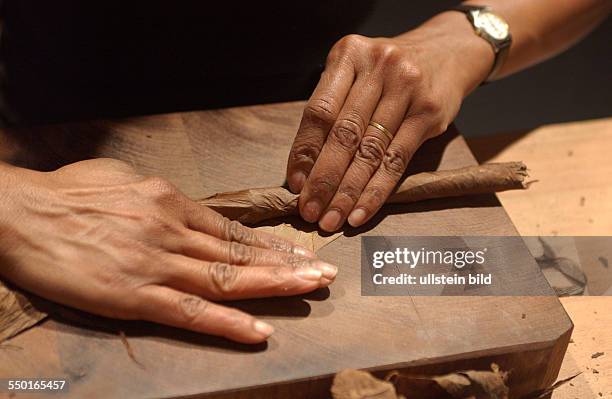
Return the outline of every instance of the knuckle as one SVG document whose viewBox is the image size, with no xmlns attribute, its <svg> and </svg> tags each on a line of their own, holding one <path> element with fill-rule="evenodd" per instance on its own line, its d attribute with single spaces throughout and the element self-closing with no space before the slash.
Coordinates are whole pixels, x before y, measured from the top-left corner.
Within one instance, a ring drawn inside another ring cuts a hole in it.
<svg viewBox="0 0 612 399">
<path fill-rule="evenodd" d="M 354 152 L 359 144 L 364 128 L 364 124 L 361 117 L 356 114 L 354 114 L 338 120 L 332 131 L 332 136 L 339 145 L 345 150 L 352 152 Z"/>
<path fill-rule="evenodd" d="M 291 161 L 296 164 L 312 167 L 315 163 L 320 153 L 320 149 L 313 145 L 308 142 L 301 142 L 300 144 L 296 143 L 293 148 L 291 154 Z"/>
<path fill-rule="evenodd" d="M 165 179 L 156 176 L 154 177 L 150 177 L 146 179 L 147 183 L 151 189 L 158 193 L 163 194 L 173 194 L 176 190 L 175 186 Z"/>
<path fill-rule="evenodd" d="M 400 81 L 409 84 L 413 84 L 421 81 L 423 77 L 422 73 L 421 68 L 411 61 L 409 60 L 401 60 L 397 65 L 397 76 Z"/>
<path fill-rule="evenodd" d="M 142 224 L 146 234 L 151 236 L 158 237 L 162 237 L 169 234 L 176 235 L 182 235 L 180 225 L 168 219 L 162 214 L 157 213 L 155 214 L 150 214 L 143 217 L 143 224 Z"/>
<path fill-rule="evenodd" d="M 304 110 L 303 117 L 305 120 L 317 125 L 329 126 L 334 123 L 339 108 L 330 100 L 323 98 L 314 98 L 308 102 Z"/>
<path fill-rule="evenodd" d="M 294 268 L 297 267 L 309 266 L 312 262 L 310 260 L 300 256 L 296 255 L 290 255 L 286 257 L 285 262 L 288 265 Z"/>
<path fill-rule="evenodd" d="M 226 231 L 225 235 L 227 241 L 238 242 L 243 242 L 245 239 L 247 234 L 244 227 L 240 222 L 233 220 L 225 219 L 227 220 L 226 225 Z"/>
<path fill-rule="evenodd" d="M 321 198 L 326 196 L 334 192 L 338 186 L 340 179 L 338 175 L 325 175 L 323 176 L 314 178 L 311 186 L 310 190 L 313 196 Z"/>
<path fill-rule="evenodd" d="M 368 165 L 374 168 L 378 167 L 383 158 L 385 154 L 385 143 L 378 137 L 371 135 L 366 135 L 362 140 L 357 153 L 356 158 Z"/>
<path fill-rule="evenodd" d="M 431 96 L 425 96 L 420 99 L 419 109 L 421 114 L 432 116 L 435 119 L 441 119 L 440 116 L 442 112 L 442 105 L 440 101 L 435 98 Z"/>
<path fill-rule="evenodd" d="M 273 237 L 269 240 L 270 249 L 274 251 L 282 252 L 293 253 L 297 250 L 295 245 L 288 241 L 287 241 Z"/>
<path fill-rule="evenodd" d="M 208 271 L 210 280 L 217 291 L 222 294 L 226 294 L 230 292 L 235 288 L 238 277 L 238 269 L 234 266 L 225 263 L 215 262 L 208 265 Z"/>
<path fill-rule="evenodd" d="M 144 180 L 145 188 L 148 195 L 156 202 L 161 202 L 176 201 L 180 197 L 180 193 L 178 189 L 171 183 L 165 179 L 158 177 L 149 177 Z"/>
<path fill-rule="evenodd" d="M 243 244 L 233 241 L 229 244 L 229 263 L 239 265 L 244 265 L 249 264 L 253 261 L 254 253 L 252 248 Z"/>
<path fill-rule="evenodd" d="M 390 43 L 387 43 L 376 46 L 373 52 L 374 57 L 381 62 L 385 63 L 398 61 L 397 60 L 401 53 L 401 49 L 398 45 Z"/>
<path fill-rule="evenodd" d="M 351 184 L 345 184 L 347 185 L 343 185 L 338 189 L 338 193 L 350 199 L 352 203 L 356 203 L 360 197 L 361 193 L 356 187 Z"/>
<path fill-rule="evenodd" d="M 355 34 L 350 34 L 345 36 L 338 40 L 334 46 L 334 49 L 339 52 L 342 53 L 353 50 L 359 48 L 363 46 L 367 43 L 368 38 L 361 35 Z"/>
<path fill-rule="evenodd" d="M 424 138 L 429 138 L 434 137 L 446 131 L 448 128 L 449 123 L 445 121 L 445 119 L 441 117 L 434 117 L 431 121 L 428 128 L 424 134 Z"/>
<path fill-rule="evenodd" d="M 364 190 L 364 194 L 370 199 L 369 203 L 365 205 L 372 205 L 372 203 L 379 204 L 383 203 L 386 199 L 386 195 L 384 190 L 379 187 L 369 187 Z"/>
<path fill-rule="evenodd" d="M 206 312 L 209 304 L 208 302 L 196 296 L 190 295 L 185 295 L 179 299 L 178 304 L 178 309 L 182 318 L 187 325 L 194 325 L 199 318 Z"/>
<path fill-rule="evenodd" d="M 402 175 L 406 169 L 408 162 L 409 157 L 407 153 L 404 152 L 397 149 L 388 149 L 385 154 L 383 160 L 383 164 L 386 171 L 391 175 L 397 177 Z"/>
<path fill-rule="evenodd" d="M 268 278 L 271 286 L 282 287 L 287 283 L 288 275 L 286 272 L 286 268 L 280 267 L 271 268 Z M 300 266 L 295 266 L 298 267 Z"/>
</svg>

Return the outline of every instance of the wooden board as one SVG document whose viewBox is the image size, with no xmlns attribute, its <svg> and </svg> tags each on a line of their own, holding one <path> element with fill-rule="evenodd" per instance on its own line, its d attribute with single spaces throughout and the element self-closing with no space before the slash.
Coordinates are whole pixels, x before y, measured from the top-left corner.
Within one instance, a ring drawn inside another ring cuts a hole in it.
<svg viewBox="0 0 612 399">
<path fill-rule="evenodd" d="M 251 346 L 236 345 L 223 340 L 145 323 L 105 322 L 106 328 L 90 327 L 58 316 L 8 342 L 21 350 L 0 350 L 0 377 L 66 376 L 72 380 L 70 397 L 177 397 L 206 395 L 216 398 L 312 398 L 327 397 L 333 374 L 343 368 L 368 368 L 382 373 L 397 369 L 423 373 L 442 373 L 465 368 L 487 369 L 493 361 L 513 374 L 510 382 L 513 398 L 555 381 L 573 325 L 555 296 L 516 297 L 362 297 L 360 289 L 360 235 L 516 235 L 516 231 L 494 195 L 389 207 L 366 227 L 351 231 L 320 251 L 320 257 L 341 267 L 336 283 L 328 289 L 301 297 L 240 302 L 235 305 L 272 323 L 278 332 L 265 345 Z M 81 159 L 106 156 L 127 160 L 143 174 L 164 176 L 176 184 L 193 199 L 221 191 L 282 184 L 287 154 L 299 122 L 302 102 L 211 111 L 173 114 L 5 132 L 0 134 L 0 157 L 20 165 L 46 170 Z M 461 136 L 454 129 L 424 146 L 410 166 L 412 171 L 456 168 L 476 163 Z M 521 270 L 507 284 L 542 295 L 550 289 L 525 249 L 519 248 L 501 268 Z M 117 334 L 124 329 L 136 357 L 143 367 L 130 360 Z"/>
<path fill-rule="evenodd" d="M 609 236 L 612 229 L 612 190 L 610 152 L 612 148 L 612 118 L 548 125 L 526 132 L 517 132 L 471 139 L 468 143 L 480 162 L 500 162 L 517 159 L 523 160 L 540 181 L 528 191 L 499 193 L 498 197 L 521 235 Z M 578 373 L 582 374 L 553 393 L 553 399 L 564 399 L 612 397 L 612 312 L 612 291 L 607 291 L 607 276 L 586 271 L 590 290 L 593 294 L 606 296 L 572 297 L 561 298 L 561 302 L 575 324 L 570 345 L 564 358 L 559 377 L 564 378 Z M 603 356 L 592 358 L 597 352 L 604 352 Z M 591 242 L 598 240 L 587 237 Z"/>
</svg>

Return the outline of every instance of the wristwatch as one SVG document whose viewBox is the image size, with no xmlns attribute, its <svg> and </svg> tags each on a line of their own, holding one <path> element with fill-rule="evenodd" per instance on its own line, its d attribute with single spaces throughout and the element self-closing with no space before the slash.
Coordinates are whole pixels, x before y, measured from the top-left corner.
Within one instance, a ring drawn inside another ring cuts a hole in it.
<svg viewBox="0 0 612 399">
<path fill-rule="evenodd" d="M 487 41 L 492 47 L 495 54 L 495 58 L 493 66 L 485 82 L 491 80 L 502 67 L 507 56 L 512 42 L 512 37 L 509 30 L 509 26 L 505 20 L 498 15 L 493 13 L 489 7 L 472 5 L 460 5 L 452 9 L 461 12 L 465 14 L 468 20 L 472 25 L 476 34 Z"/>
</svg>

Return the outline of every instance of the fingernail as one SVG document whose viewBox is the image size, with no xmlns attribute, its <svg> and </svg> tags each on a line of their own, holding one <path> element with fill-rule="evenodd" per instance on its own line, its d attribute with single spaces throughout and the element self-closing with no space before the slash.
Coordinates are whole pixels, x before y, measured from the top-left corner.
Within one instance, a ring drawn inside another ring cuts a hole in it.
<svg viewBox="0 0 612 399">
<path fill-rule="evenodd" d="M 364 223 L 365 220 L 367 215 L 364 209 L 360 208 L 356 208 L 358 209 L 353 210 L 349 216 L 348 218 L 348 222 L 351 226 L 356 227 L 357 227 Z"/>
<path fill-rule="evenodd" d="M 305 183 L 306 179 L 306 175 L 301 171 L 295 171 L 290 177 L 288 183 L 290 188 L 292 192 L 297 193 L 299 193 L 302 189 Z"/>
<path fill-rule="evenodd" d="M 259 333 L 267 337 L 268 337 L 274 333 L 274 327 L 271 325 L 262 321 L 258 320 L 254 322 L 254 329 Z"/>
<path fill-rule="evenodd" d="M 322 272 L 322 275 L 324 278 L 332 280 L 336 277 L 338 271 L 337 267 L 331 264 L 322 261 L 318 261 L 313 264 Z"/>
<path fill-rule="evenodd" d="M 302 215 L 307 222 L 313 223 L 317 221 L 321 212 L 321 206 L 320 202 L 316 199 L 312 199 L 304 205 L 303 215 Z"/>
<path fill-rule="evenodd" d="M 342 215 L 338 210 L 332 209 L 327 212 L 320 221 L 319 225 L 323 230 L 331 232 L 337 230 L 340 226 Z"/>
<path fill-rule="evenodd" d="M 299 268 L 296 268 L 294 272 L 294 273 L 298 278 L 311 281 L 319 281 L 321 278 L 323 274 L 321 270 L 315 268 L 307 267 L 303 267 Z"/>
<path fill-rule="evenodd" d="M 326 279 L 327 278 L 322 278 L 320 282 L 320 287 L 322 288 L 327 287 L 332 284 L 334 280 Z"/>
</svg>

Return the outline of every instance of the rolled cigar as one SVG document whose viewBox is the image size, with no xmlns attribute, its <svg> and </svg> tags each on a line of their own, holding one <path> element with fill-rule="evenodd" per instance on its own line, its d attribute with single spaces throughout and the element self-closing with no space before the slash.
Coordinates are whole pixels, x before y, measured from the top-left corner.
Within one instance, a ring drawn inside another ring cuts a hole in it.
<svg viewBox="0 0 612 399">
<path fill-rule="evenodd" d="M 528 175 L 526 166 L 521 162 L 507 162 L 485 164 L 457 169 L 418 173 L 407 177 L 385 203 L 402 204 L 430 199 L 499 192 L 514 189 L 525 189 L 529 185 L 524 181 Z M 255 224 L 269 219 L 298 214 L 297 210 L 299 194 L 295 194 L 282 187 L 269 187 L 267 188 L 256 188 L 233 192 L 218 193 L 210 197 L 198 200 L 201 205 L 207 206 L 227 217 L 245 224 Z"/>
</svg>

